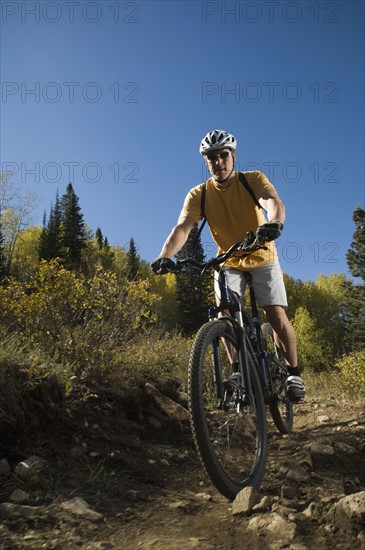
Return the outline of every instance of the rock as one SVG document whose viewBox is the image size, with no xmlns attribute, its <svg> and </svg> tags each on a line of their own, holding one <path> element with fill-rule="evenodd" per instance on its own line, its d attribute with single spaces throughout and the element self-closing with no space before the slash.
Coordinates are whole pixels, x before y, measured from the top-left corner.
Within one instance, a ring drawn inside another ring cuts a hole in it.
<svg viewBox="0 0 365 550">
<path fill-rule="evenodd" d="M 290 468 L 286 475 L 286 479 L 291 480 L 296 482 L 300 482 L 305 483 L 309 481 L 310 477 L 306 470 L 298 465 L 294 465 L 296 466 Z"/>
<path fill-rule="evenodd" d="M 300 488 L 296 485 L 289 485 L 284 483 L 281 487 L 281 497 L 291 500 L 295 499 L 299 497 L 301 493 Z"/>
<path fill-rule="evenodd" d="M 7 517 L 12 518 L 18 518 L 35 516 L 40 514 L 41 507 L 37 507 L 12 503 L 0 503 L 0 513 Z"/>
<path fill-rule="evenodd" d="M 360 481 L 357 477 L 351 478 L 346 477 L 343 481 L 343 488 L 346 495 L 355 494 L 353 493 L 361 492 L 363 489 L 360 483 Z"/>
<path fill-rule="evenodd" d="M 47 463 L 44 459 L 41 458 L 36 455 L 32 455 L 27 459 L 17 464 L 15 470 L 15 474 L 19 476 L 21 479 L 26 480 L 38 473 L 43 469 L 44 469 Z"/>
<path fill-rule="evenodd" d="M 10 466 L 7 460 L 5 459 L 1 459 L 0 462 L 0 476 L 4 476 L 8 474 L 10 471 Z"/>
<path fill-rule="evenodd" d="M 187 514 L 193 514 L 199 506 L 197 503 L 193 503 L 187 500 L 180 500 L 169 504 L 168 507 L 173 510 L 177 510 L 182 511 Z"/>
<path fill-rule="evenodd" d="M 359 535 L 364 528 L 365 524 L 365 491 L 363 491 L 341 498 L 334 506 L 329 515 L 333 521 L 336 528 L 346 532 L 350 535 L 358 534 Z"/>
<path fill-rule="evenodd" d="M 321 415 L 317 416 L 317 419 L 316 419 L 318 423 L 322 424 L 330 421 L 330 417 L 327 415 Z"/>
<path fill-rule="evenodd" d="M 30 495 L 26 492 L 20 489 L 16 489 L 10 494 L 9 498 L 12 502 L 20 504 L 29 499 Z"/>
<path fill-rule="evenodd" d="M 309 475 L 305 469 L 295 463 L 285 463 L 280 467 L 279 473 L 284 477 L 289 480 L 297 482 L 307 482 L 309 479 Z"/>
<path fill-rule="evenodd" d="M 312 458 L 310 453 L 308 450 L 304 450 L 300 452 L 295 454 L 295 460 L 298 465 L 308 467 L 306 468 L 312 469 L 313 467 Z"/>
<path fill-rule="evenodd" d="M 281 542 L 283 548 L 295 538 L 296 532 L 296 524 L 283 518 L 277 513 L 273 512 L 264 516 L 256 516 L 250 519 L 247 526 L 249 530 L 258 532 L 263 531 L 266 535 L 270 535 L 274 538 L 275 542 Z"/>
<path fill-rule="evenodd" d="M 93 521 L 98 521 L 102 520 L 104 516 L 102 514 L 95 511 L 90 508 L 86 501 L 78 497 L 62 502 L 60 505 L 61 508 L 75 515 L 80 516 L 86 519 Z"/>
<path fill-rule="evenodd" d="M 264 496 L 260 501 L 259 503 L 254 506 L 253 507 L 253 512 L 264 512 L 270 509 L 272 502 L 270 497 L 268 496 Z"/>
<path fill-rule="evenodd" d="M 315 502 L 311 502 L 306 509 L 304 509 L 302 513 L 304 516 L 305 517 L 312 517 L 314 514 L 317 506 Z"/>
<path fill-rule="evenodd" d="M 87 446 L 84 442 L 83 444 L 78 444 L 72 447 L 70 454 L 73 458 L 78 458 L 86 454 L 87 452 Z"/>
<path fill-rule="evenodd" d="M 145 388 L 148 395 L 151 396 L 157 405 L 165 415 L 171 419 L 180 421 L 189 420 L 189 414 L 187 410 L 181 405 L 175 402 L 171 399 L 164 395 L 160 393 L 158 389 L 153 385 L 149 383 L 146 383 Z"/>
<path fill-rule="evenodd" d="M 194 498 L 200 501 L 207 501 L 211 502 L 213 499 L 211 495 L 207 493 L 202 492 L 200 493 L 196 493 L 194 496 Z"/>
<path fill-rule="evenodd" d="M 232 507 L 232 515 L 244 514 L 248 514 L 252 512 L 253 508 L 261 499 L 261 497 L 257 490 L 253 487 L 244 487 L 236 496 L 233 502 Z"/>
<path fill-rule="evenodd" d="M 357 453 L 357 449 L 340 441 L 334 443 L 334 449 L 337 453 L 338 452 L 345 454 L 355 454 Z"/>
<path fill-rule="evenodd" d="M 178 394 L 178 398 L 181 404 L 182 404 L 186 409 L 188 405 L 188 396 L 186 392 L 184 392 L 180 391 Z"/>
<path fill-rule="evenodd" d="M 308 448 L 311 454 L 312 455 L 331 456 L 335 453 L 334 449 L 331 445 L 319 443 L 320 442 L 313 442 L 308 445 Z"/>
<path fill-rule="evenodd" d="M 161 429 L 162 425 L 162 423 L 156 418 L 150 416 L 150 417 L 147 418 L 147 420 L 150 426 L 154 429 Z"/>
<path fill-rule="evenodd" d="M 282 451 L 293 451 L 298 448 L 299 445 L 298 442 L 292 439 L 284 439 L 280 441 L 279 446 L 279 450 Z"/>
</svg>

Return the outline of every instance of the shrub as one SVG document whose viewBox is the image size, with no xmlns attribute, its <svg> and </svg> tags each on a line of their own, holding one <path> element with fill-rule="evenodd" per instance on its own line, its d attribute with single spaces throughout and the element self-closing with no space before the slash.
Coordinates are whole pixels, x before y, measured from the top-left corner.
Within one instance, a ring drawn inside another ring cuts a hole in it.
<svg viewBox="0 0 365 550">
<path fill-rule="evenodd" d="M 301 365 L 305 368 L 316 371 L 326 370 L 328 366 L 328 352 L 323 330 L 317 328 L 315 320 L 312 319 L 307 309 L 303 307 L 298 307 L 293 320 L 293 324 L 295 331 L 297 340 L 299 361 Z"/>
<path fill-rule="evenodd" d="M 35 345 L 59 361 L 77 365 L 77 374 L 97 368 L 103 368 L 113 363 L 116 349 L 125 344 L 152 325 L 155 320 L 150 308 L 158 297 L 150 292 L 148 281 L 134 281 L 121 284 L 114 272 L 104 272 L 100 267 L 92 279 L 64 268 L 59 260 L 41 261 L 34 274 L 26 284 L 10 278 L 5 286 L 0 288 L 0 309 L 2 313 L 0 323 L 9 330 L 20 334 L 28 344 Z"/>
<path fill-rule="evenodd" d="M 145 379 L 151 378 L 163 381 L 172 377 L 177 378 L 182 382 L 183 387 L 187 387 L 187 371 L 191 341 L 179 334 L 172 335 L 168 334 L 161 334 L 152 329 L 142 338 L 137 339 L 124 348 L 118 356 L 117 365 L 114 371 L 114 376 L 123 383 L 132 383 L 142 377 Z"/>
<path fill-rule="evenodd" d="M 345 385 L 354 392 L 355 396 L 359 394 L 365 397 L 365 351 L 358 352 L 355 352 L 344 357 L 336 362 L 335 366 L 340 370 L 342 379 Z"/>
</svg>

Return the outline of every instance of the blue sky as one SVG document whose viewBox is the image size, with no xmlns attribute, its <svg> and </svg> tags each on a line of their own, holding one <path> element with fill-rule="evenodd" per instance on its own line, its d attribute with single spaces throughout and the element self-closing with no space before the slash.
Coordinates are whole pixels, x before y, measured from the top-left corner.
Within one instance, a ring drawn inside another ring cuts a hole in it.
<svg viewBox="0 0 365 550">
<path fill-rule="evenodd" d="M 94 232 L 99 226 L 111 244 L 126 245 L 132 235 L 144 260 L 153 261 L 179 214 L 187 190 L 208 178 L 198 152 L 199 142 L 206 132 L 219 127 L 234 133 L 238 141 L 238 169 L 261 169 L 273 182 L 287 208 L 287 223 L 277 246 L 283 270 L 295 278 L 315 280 L 318 274 L 343 273 L 350 277 L 345 258 L 354 230 L 352 214 L 357 204 L 364 208 L 364 3 L 360 1 L 243 1 L 239 2 L 161 1 L 1 1 L 1 168 L 13 172 L 12 181 L 38 194 L 38 206 L 33 217 L 34 224 L 41 224 L 45 208 L 47 213 L 58 189 L 61 195 L 72 180 L 86 222 Z M 208 256 L 215 250 L 207 230 L 202 239 Z"/>
</svg>

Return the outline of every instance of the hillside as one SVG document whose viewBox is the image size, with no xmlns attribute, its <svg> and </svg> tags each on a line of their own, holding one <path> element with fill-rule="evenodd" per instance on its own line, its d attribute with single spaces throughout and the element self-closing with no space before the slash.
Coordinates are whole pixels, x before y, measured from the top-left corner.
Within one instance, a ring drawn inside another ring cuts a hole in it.
<svg viewBox="0 0 365 550">
<path fill-rule="evenodd" d="M 365 509 L 365 417 L 363 404 L 333 399 L 320 400 L 311 395 L 296 409 L 295 430 L 290 436 L 281 436 L 270 423 L 270 446 L 267 472 L 254 508 L 240 513 L 238 507 L 219 495 L 206 477 L 196 457 L 187 420 L 175 403 L 186 406 L 184 395 L 178 392 L 178 382 L 174 380 L 158 388 L 171 400 L 168 411 L 151 386 L 137 385 L 132 391 L 115 393 L 107 389 L 86 401 L 82 409 L 73 410 L 66 405 L 57 409 L 55 395 L 38 396 L 38 413 L 28 417 L 16 431 L 2 424 L 0 546 L 4 549 L 122 549 L 136 548 L 160 550 L 215 549 L 266 548 L 301 550 L 314 548 L 363 549 L 365 542 L 363 524 Z M 23 460 L 30 465 L 25 474 L 19 465 Z"/>
</svg>

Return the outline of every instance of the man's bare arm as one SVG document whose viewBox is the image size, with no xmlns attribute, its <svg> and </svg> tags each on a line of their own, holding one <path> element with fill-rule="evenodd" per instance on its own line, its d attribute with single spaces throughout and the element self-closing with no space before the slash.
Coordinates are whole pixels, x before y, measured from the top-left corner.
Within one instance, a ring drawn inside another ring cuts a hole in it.
<svg viewBox="0 0 365 550">
<path fill-rule="evenodd" d="M 167 238 L 160 253 L 159 257 L 171 258 L 178 252 L 179 252 L 186 242 L 190 233 L 190 232 L 194 225 L 194 220 L 190 218 L 180 218 L 168 237 Z"/>
<path fill-rule="evenodd" d="M 270 221 L 281 221 L 283 224 L 285 221 L 285 207 L 275 190 L 271 190 L 269 191 L 265 191 L 260 198 L 259 202 L 267 212 L 269 222 Z"/>
</svg>

